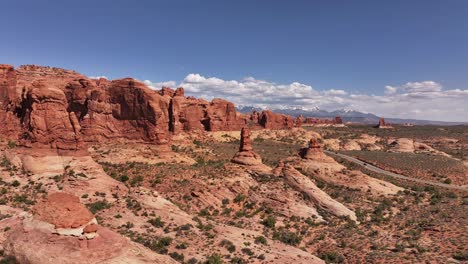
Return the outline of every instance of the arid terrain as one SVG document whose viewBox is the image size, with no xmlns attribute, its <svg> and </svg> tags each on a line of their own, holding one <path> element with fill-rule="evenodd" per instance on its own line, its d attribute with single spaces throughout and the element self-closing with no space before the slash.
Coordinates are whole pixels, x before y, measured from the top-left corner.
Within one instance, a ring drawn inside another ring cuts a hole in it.
<svg viewBox="0 0 468 264">
<path fill-rule="evenodd" d="M 292 117 L 267 111 L 242 114 L 237 112 L 233 103 L 220 99 L 209 101 L 186 96 L 183 88 L 152 90 L 140 81 L 129 78 L 116 80 L 92 79 L 70 70 L 29 65 L 15 69 L 8 65 L 0 65 L 0 231 L 1 263 L 287 263 L 463 263 L 468 261 L 467 211 L 468 201 L 468 126 L 386 126 L 381 128 L 356 124 L 341 124 L 341 119 L 304 125 L 305 117 Z M 387 171 L 423 180 L 415 182 L 373 172 L 352 162 L 326 154 L 325 150 L 352 156 Z M 430 184 L 435 182 L 463 188 L 452 189 Z"/>
</svg>

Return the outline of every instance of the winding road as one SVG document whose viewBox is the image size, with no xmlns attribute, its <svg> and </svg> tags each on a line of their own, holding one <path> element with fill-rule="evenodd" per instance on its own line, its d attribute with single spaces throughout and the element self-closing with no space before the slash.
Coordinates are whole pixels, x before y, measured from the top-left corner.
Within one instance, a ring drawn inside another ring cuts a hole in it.
<svg viewBox="0 0 468 264">
<path fill-rule="evenodd" d="M 371 171 L 385 175 L 391 177 L 400 179 L 407 180 L 419 183 L 435 186 L 451 189 L 461 190 L 464 191 L 468 191 L 468 188 L 466 187 L 454 185 L 431 181 L 423 180 L 406 176 L 388 171 L 382 169 L 378 167 L 372 165 L 350 156 L 326 150 L 324 150 L 325 153 L 332 156 L 336 156 L 344 159 L 351 162 L 362 166 Z"/>
</svg>

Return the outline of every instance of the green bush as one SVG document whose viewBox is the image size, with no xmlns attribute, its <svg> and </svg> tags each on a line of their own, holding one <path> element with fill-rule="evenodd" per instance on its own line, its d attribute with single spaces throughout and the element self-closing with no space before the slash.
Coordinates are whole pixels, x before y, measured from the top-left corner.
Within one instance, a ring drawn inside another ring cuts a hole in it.
<svg viewBox="0 0 468 264">
<path fill-rule="evenodd" d="M 88 209 L 94 214 L 95 214 L 99 211 L 107 209 L 111 207 L 111 204 L 105 200 L 101 200 L 103 201 L 99 201 L 92 203 L 87 204 Z"/>
<path fill-rule="evenodd" d="M 273 237 L 273 239 L 278 240 L 286 244 L 296 246 L 301 243 L 302 238 L 301 236 L 293 232 L 292 232 L 285 230 L 281 230 L 283 231 L 274 232 Z"/>
<path fill-rule="evenodd" d="M 215 253 L 211 255 L 210 255 L 204 263 L 207 264 L 222 264 L 224 263 L 222 259 L 221 255 Z"/>
<path fill-rule="evenodd" d="M 266 245 L 267 243 L 267 239 L 263 236 L 259 236 L 255 238 L 255 243 L 259 244 L 263 244 Z"/>
<path fill-rule="evenodd" d="M 150 223 L 153 226 L 157 228 L 161 228 L 164 227 L 165 223 L 166 222 L 163 222 L 159 216 L 158 217 L 151 219 L 146 222 Z"/>
<path fill-rule="evenodd" d="M 269 216 L 263 220 L 262 223 L 265 226 L 269 228 L 275 228 L 276 222 L 276 218 L 273 216 Z"/>
</svg>

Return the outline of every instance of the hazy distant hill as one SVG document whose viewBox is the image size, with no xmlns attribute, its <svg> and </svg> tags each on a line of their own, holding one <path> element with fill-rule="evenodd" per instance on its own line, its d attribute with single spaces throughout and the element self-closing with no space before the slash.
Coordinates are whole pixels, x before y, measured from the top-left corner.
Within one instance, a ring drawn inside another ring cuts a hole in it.
<svg viewBox="0 0 468 264">
<path fill-rule="evenodd" d="M 295 108 L 296 109 L 271 109 L 275 112 L 295 116 L 303 115 L 305 117 L 333 118 L 337 116 L 341 116 L 344 122 L 349 122 L 367 124 L 377 124 L 380 117 L 374 114 L 370 113 L 365 113 L 353 110 L 348 110 L 344 109 L 332 111 L 328 111 L 317 108 L 311 110 L 307 110 Z M 384 117 L 387 123 L 399 124 L 408 123 L 416 124 L 421 125 L 455 125 L 468 124 L 468 123 L 464 122 L 452 122 L 436 121 L 428 120 L 406 119 L 392 118 L 388 117 Z M 253 111 L 262 111 L 262 109 L 249 106 L 244 106 L 237 109 L 240 113 L 250 113 Z"/>
</svg>

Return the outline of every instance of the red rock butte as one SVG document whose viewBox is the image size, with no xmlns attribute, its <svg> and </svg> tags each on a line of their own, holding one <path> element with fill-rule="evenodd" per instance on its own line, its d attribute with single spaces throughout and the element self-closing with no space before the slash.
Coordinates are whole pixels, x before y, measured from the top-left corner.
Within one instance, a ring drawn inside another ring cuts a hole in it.
<svg viewBox="0 0 468 264">
<path fill-rule="evenodd" d="M 5 124 L 0 127 L 1 133 L 25 146 L 37 146 L 65 150 L 85 149 L 85 142 L 104 142 L 117 139 L 164 144 L 170 140 L 171 135 L 186 131 L 198 130 L 207 131 L 228 131 L 239 130 L 248 124 L 254 129 L 288 129 L 302 124 L 295 122 L 294 117 L 268 111 L 256 112 L 249 114 L 238 113 L 233 103 L 222 99 L 214 99 L 210 102 L 205 100 L 185 96 L 184 90 L 181 86 L 175 90 L 165 86 L 160 90 L 151 89 L 143 83 L 132 78 L 126 78 L 114 80 L 101 79 L 92 79 L 74 71 L 50 67 L 31 65 L 25 65 L 15 69 L 10 65 L 0 64 L 0 123 Z"/>
<path fill-rule="evenodd" d="M 94 215 L 82 204 L 80 202 L 79 198 L 73 195 L 65 193 L 53 193 L 37 203 L 32 210 L 34 218 L 51 224 L 55 226 L 55 228 L 77 228 L 89 224 L 94 219 Z"/>
</svg>

